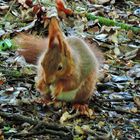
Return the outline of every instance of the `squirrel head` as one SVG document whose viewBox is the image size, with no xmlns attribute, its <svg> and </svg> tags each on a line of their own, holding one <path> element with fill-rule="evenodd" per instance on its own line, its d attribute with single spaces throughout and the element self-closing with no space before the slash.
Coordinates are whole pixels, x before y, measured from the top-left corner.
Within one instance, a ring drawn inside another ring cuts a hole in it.
<svg viewBox="0 0 140 140">
<path fill-rule="evenodd" d="M 44 75 L 44 80 L 46 84 L 52 84 L 58 81 L 59 80 L 64 78 L 65 76 L 70 74 L 71 69 L 73 61 L 71 55 L 70 51 L 68 47 L 68 45 L 64 38 L 62 33 L 59 27 L 57 19 L 50 23 L 49 30 L 49 35 L 48 40 L 49 38 L 48 45 L 48 49 L 43 58 L 41 62 L 41 65 L 43 69 L 45 74 Z"/>
</svg>

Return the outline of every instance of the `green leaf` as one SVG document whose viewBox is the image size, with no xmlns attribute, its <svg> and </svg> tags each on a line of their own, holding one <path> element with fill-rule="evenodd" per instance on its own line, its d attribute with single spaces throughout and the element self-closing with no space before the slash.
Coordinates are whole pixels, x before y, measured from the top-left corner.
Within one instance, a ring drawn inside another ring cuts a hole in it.
<svg viewBox="0 0 140 140">
<path fill-rule="evenodd" d="M 12 43 L 10 39 L 6 39 L 2 41 L 0 41 L 0 51 L 4 51 L 8 49 L 12 48 Z"/>
<path fill-rule="evenodd" d="M 4 131 L 8 131 L 12 128 L 9 126 L 4 126 L 3 130 L 4 128 Z"/>
</svg>

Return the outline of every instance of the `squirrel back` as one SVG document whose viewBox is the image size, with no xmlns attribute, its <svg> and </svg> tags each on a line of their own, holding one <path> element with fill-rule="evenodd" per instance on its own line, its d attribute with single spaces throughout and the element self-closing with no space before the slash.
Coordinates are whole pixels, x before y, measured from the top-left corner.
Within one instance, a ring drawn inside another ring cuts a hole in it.
<svg viewBox="0 0 140 140">
<path fill-rule="evenodd" d="M 77 37 L 73 36 L 66 38 L 67 43 L 68 41 L 69 46 L 71 49 L 72 53 L 75 63 L 79 64 L 81 71 L 81 75 L 83 79 L 90 71 L 90 70 L 95 69 L 95 71 L 98 71 L 99 67 L 99 63 L 97 58 L 95 54 L 95 52 L 93 52 L 93 50 L 81 39 Z M 93 46 L 91 47 L 95 47 L 97 46 Z"/>
</svg>

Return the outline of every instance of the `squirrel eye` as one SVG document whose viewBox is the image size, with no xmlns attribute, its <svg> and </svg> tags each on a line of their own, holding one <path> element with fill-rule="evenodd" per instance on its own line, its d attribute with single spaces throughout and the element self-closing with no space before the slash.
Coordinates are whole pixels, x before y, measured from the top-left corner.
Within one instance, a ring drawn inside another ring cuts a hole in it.
<svg viewBox="0 0 140 140">
<path fill-rule="evenodd" d="M 58 65 L 57 71 L 58 70 L 59 71 L 63 69 L 63 67 L 61 63 Z"/>
</svg>

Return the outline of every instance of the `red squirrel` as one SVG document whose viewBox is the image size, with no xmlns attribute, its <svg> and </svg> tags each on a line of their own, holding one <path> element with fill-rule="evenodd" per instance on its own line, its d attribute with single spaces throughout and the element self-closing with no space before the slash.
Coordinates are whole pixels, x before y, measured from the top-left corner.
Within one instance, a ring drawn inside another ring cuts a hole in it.
<svg viewBox="0 0 140 140">
<path fill-rule="evenodd" d="M 92 95 L 95 88 L 96 83 L 98 76 L 99 67 L 99 63 L 95 53 L 85 42 L 85 41 L 77 37 L 64 37 L 59 25 L 59 23 L 56 17 L 52 17 L 50 21 L 48 38 L 46 39 L 37 38 L 30 35 L 22 35 L 18 41 L 17 39 L 17 44 L 21 45 L 23 50 L 19 50 L 19 54 L 24 56 L 27 62 L 32 63 L 37 62 L 37 70 L 36 85 L 37 91 L 38 89 L 43 96 L 44 94 L 46 100 L 51 99 L 69 102 L 79 106 L 84 106 L 88 101 Z"/>
</svg>

